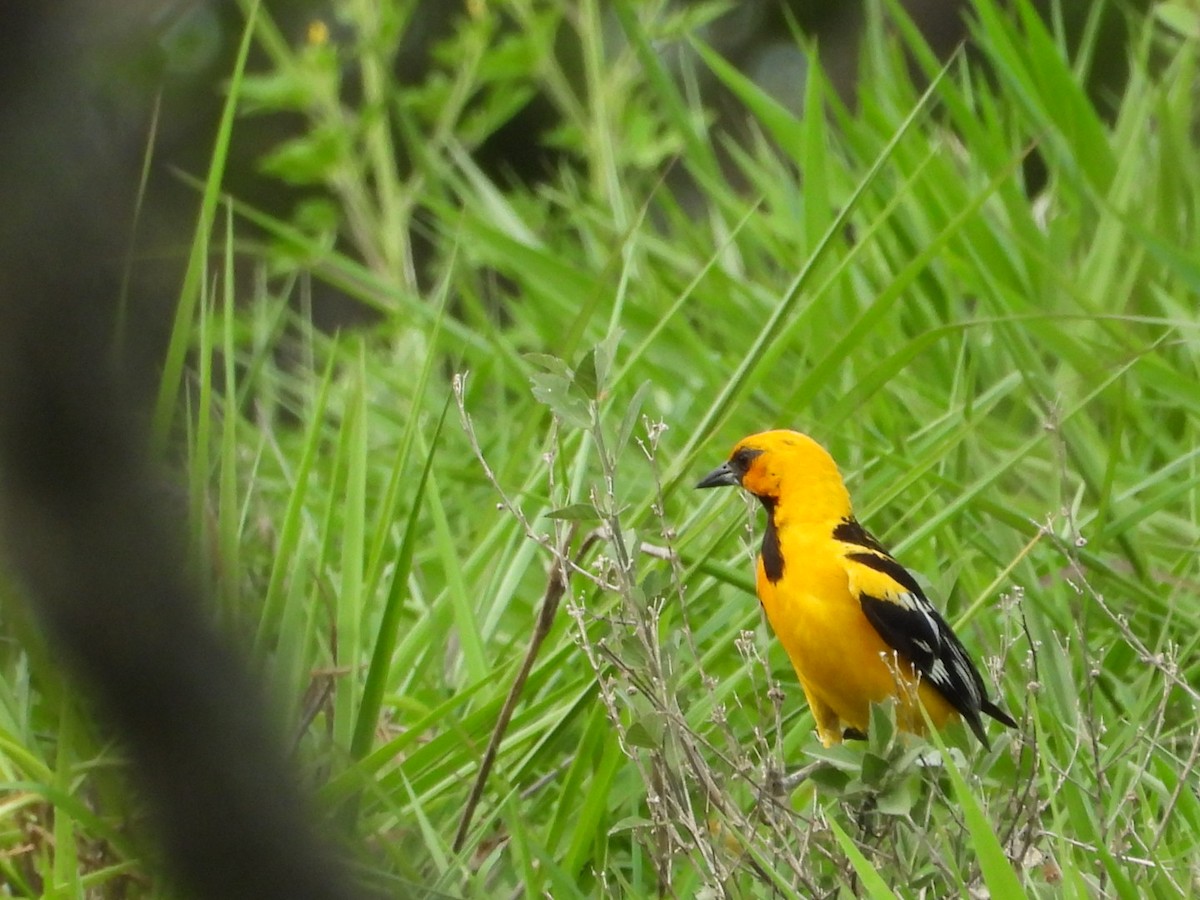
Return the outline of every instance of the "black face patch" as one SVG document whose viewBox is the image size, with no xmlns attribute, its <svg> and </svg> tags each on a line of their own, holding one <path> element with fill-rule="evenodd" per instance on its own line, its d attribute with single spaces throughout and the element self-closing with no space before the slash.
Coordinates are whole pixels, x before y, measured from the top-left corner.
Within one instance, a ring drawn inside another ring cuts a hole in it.
<svg viewBox="0 0 1200 900">
<path fill-rule="evenodd" d="M 729 463 L 730 468 L 741 478 L 745 475 L 754 459 L 762 454 L 764 450 L 745 447 L 740 449 L 730 458 Z"/>
<path fill-rule="evenodd" d="M 856 520 L 852 517 L 847 517 L 836 526 L 832 534 L 833 539 L 849 544 L 861 547 L 885 555 L 889 555 L 885 547 Z"/>
</svg>

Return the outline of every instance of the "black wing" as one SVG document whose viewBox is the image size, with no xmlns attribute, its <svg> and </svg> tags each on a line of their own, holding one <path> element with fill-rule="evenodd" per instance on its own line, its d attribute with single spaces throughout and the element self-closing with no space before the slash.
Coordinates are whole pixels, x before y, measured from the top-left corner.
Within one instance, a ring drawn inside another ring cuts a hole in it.
<svg viewBox="0 0 1200 900">
<path fill-rule="evenodd" d="M 858 591 L 864 615 L 889 647 L 911 662 L 922 678 L 932 684 L 962 716 L 972 731 L 985 746 L 990 746 L 982 724 L 981 713 L 985 713 L 1013 728 L 1016 722 L 987 699 L 983 680 L 960 641 L 908 571 L 891 556 L 877 540 L 852 519 L 844 522 L 834 531 L 834 537 L 858 548 L 846 554 L 847 559 L 880 573 L 895 586 L 893 590 L 876 592 Z"/>
</svg>

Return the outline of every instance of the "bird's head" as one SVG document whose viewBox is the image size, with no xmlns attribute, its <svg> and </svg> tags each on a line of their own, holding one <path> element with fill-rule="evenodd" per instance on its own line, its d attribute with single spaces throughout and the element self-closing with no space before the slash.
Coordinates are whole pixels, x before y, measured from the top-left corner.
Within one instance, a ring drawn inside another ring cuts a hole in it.
<svg viewBox="0 0 1200 900">
<path fill-rule="evenodd" d="M 794 513 L 817 517 L 839 518 L 850 514 L 850 501 L 834 460 L 823 447 L 807 435 L 792 430 L 773 430 L 746 437 L 737 443 L 727 461 L 704 477 L 695 487 L 740 486 L 758 498 L 770 509 L 785 505 Z"/>
</svg>

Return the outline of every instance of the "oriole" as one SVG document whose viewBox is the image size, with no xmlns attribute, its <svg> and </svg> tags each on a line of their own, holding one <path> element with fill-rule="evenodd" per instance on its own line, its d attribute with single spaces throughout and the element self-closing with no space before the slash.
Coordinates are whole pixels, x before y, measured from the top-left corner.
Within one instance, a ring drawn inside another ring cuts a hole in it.
<svg viewBox="0 0 1200 900">
<path fill-rule="evenodd" d="M 938 729 L 961 716 L 984 746 L 990 746 L 982 724 L 981 712 L 1013 728 L 1017 722 L 987 698 L 982 678 L 956 636 L 911 575 L 854 517 L 850 497 L 832 457 L 814 440 L 799 432 L 775 429 L 740 440 L 727 461 L 700 481 L 696 487 L 741 486 L 761 501 L 768 515 L 757 565 L 756 590 L 772 628 L 786 650 L 806 696 L 822 743 L 828 747 L 854 732 L 866 735 L 871 704 L 895 697 L 898 727 L 917 734 L 925 730 L 918 700 Z"/>
</svg>

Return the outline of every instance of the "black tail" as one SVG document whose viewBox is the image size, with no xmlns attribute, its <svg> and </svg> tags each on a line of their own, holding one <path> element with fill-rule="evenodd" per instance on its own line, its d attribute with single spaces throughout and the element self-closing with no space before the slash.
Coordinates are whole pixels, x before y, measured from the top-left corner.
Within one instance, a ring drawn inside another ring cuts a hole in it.
<svg viewBox="0 0 1200 900">
<path fill-rule="evenodd" d="M 964 721 L 986 749 L 991 750 L 990 743 L 985 730 L 980 713 L 984 713 L 1009 727 L 1017 727 L 1016 721 L 1004 711 L 990 701 L 985 699 L 978 710 L 973 709 L 961 711 Z"/>
<path fill-rule="evenodd" d="M 1017 723 L 1010 715 L 990 701 L 986 700 L 981 704 L 981 711 L 996 720 L 1011 728 L 1017 728 Z"/>
</svg>

